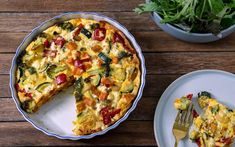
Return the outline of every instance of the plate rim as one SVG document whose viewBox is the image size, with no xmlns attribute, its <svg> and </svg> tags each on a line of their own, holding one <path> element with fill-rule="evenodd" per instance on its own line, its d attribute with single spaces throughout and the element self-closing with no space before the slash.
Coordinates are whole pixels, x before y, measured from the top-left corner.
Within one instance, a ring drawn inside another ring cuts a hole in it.
<svg viewBox="0 0 235 147">
<path fill-rule="evenodd" d="M 164 96 L 168 94 L 166 93 L 173 87 L 178 84 L 178 82 L 186 78 L 194 76 L 200 74 L 208 73 L 209 72 L 213 73 L 224 74 L 228 76 L 233 76 L 235 79 L 235 74 L 231 73 L 231 72 L 215 69 L 201 69 L 203 70 L 198 70 L 187 73 L 179 77 L 175 80 L 166 88 L 161 96 L 155 109 L 154 116 L 153 124 L 154 132 L 154 137 L 156 142 L 159 147 L 164 147 L 164 145 L 159 139 L 160 134 L 159 133 L 157 130 L 158 123 L 157 122 L 160 118 L 160 113 L 164 103 L 164 101 L 162 97 L 166 97 Z"/>
<path fill-rule="evenodd" d="M 146 69 L 144 56 L 143 56 L 141 48 L 137 42 L 135 38 L 128 30 L 128 29 L 121 24 L 117 21 L 111 18 L 104 15 L 93 12 L 67 12 L 53 17 L 41 23 L 33 29 L 32 30 L 23 40 L 17 48 L 16 51 L 15 55 L 13 56 L 10 71 L 10 75 L 9 85 L 11 93 L 11 95 L 17 108 L 17 109 L 22 115 L 26 121 L 30 123 L 33 127 L 40 131 L 49 136 L 52 136 L 61 139 L 77 140 L 86 139 L 90 139 L 96 136 L 98 136 L 102 135 L 115 128 L 119 126 L 119 124 L 123 122 L 127 119 L 131 112 L 133 112 L 137 105 L 139 101 L 142 97 L 143 91 L 145 85 Z M 60 19 L 63 17 L 68 17 L 68 19 L 66 20 L 73 19 L 68 16 L 72 16 L 73 15 L 77 15 L 81 17 L 82 19 L 82 15 L 85 15 L 102 18 L 102 19 L 106 19 L 113 23 L 112 25 L 120 27 L 122 29 L 120 31 L 125 34 L 125 35 L 129 40 L 134 47 L 135 45 L 135 49 L 140 60 L 141 74 L 140 81 L 140 86 L 137 94 L 134 101 L 133 101 L 131 106 L 123 116 L 113 124 L 101 131 L 94 133 L 86 135 L 77 136 L 63 135 L 59 135 L 59 134 L 46 129 L 46 128 L 38 126 L 35 122 L 35 121 L 31 119 L 25 111 L 20 107 L 18 97 L 17 97 L 13 81 L 13 76 L 15 73 L 16 60 L 19 55 L 19 53 L 23 50 L 22 47 L 27 40 L 31 37 L 36 35 L 35 34 L 39 29 L 51 21 L 55 20 Z"/>
</svg>

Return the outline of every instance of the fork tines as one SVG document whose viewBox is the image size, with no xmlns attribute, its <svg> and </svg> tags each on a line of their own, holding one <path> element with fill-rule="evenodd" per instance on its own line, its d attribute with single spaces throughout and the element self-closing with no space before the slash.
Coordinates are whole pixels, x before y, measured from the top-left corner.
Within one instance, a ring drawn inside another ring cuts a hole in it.
<svg viewBox="0 0 235 147">
<path fill-rule="evenodd" d="M 176 122 L 179 126 L 180 125 L 188 127 L 192 122 L 193 120 L 193 116 L 192 113 L 194 108 L 193 105 L 194 104 L 190 104 L 190 105 L 187 110 L 179 110 L 177 116 L 175 120 L 175 124 Z"/>
</svg>

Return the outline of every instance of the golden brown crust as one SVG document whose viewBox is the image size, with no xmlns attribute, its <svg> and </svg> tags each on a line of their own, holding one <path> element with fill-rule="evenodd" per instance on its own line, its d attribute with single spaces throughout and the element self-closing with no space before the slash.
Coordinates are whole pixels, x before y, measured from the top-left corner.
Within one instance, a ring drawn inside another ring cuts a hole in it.
<svg viewBox="0 0 235 147">
<path fill-rule="evenodd" d="M 42 96 L 38 102 L 36 104 L 33 110 L 31 111 L 34 112 L 38 111 L 41 106 L 51 100 L 52 100 L 53 96 L 57 94 L 61 91 L 71 86 L 72 85 L 73 85 L 75 79 L 72 77 L 70 77 L 69 81 L 66 83 L 60 86 L 59 88 L 51 90 L 48 94 L 49 95 L 46 95 Z"/>
</svg>

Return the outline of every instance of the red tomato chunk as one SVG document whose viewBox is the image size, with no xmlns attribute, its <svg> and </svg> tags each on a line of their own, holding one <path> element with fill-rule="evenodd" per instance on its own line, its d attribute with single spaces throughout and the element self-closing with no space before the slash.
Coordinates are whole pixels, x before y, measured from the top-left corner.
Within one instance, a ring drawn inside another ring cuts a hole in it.
<svg viewBox="0 0 235 147">
<path fill-rule="evenodd" d="M 67 76 L 63 73 L 57 76 L 56 77 L 56 83 L 59 85 L 64 83 L 67 82 Z"/>
</svg>

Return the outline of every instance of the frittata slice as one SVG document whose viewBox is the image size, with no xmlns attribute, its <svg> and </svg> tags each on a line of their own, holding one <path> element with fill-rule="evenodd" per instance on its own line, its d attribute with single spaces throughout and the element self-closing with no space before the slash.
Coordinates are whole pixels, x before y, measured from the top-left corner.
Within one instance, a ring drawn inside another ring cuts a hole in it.
<svg viewBox="0 0 235 147">
<path fill-rule="evenodd" d="M 218 101 L 212 98 L 211 97 L 209 93 L 207 95 L 203 94 L 199 96 L 199 103 L 204 109 L 204 114 L 203 114 L 199 116 L 194 119 L 194 129 L 190 134 L 190 138 L 198 144 L 198 146 L 205 147 L 214 147 L 216 146 L 221 147 L 230 145 L 235 137 L 235 111 L 218 102 Z"/>
</svg>

